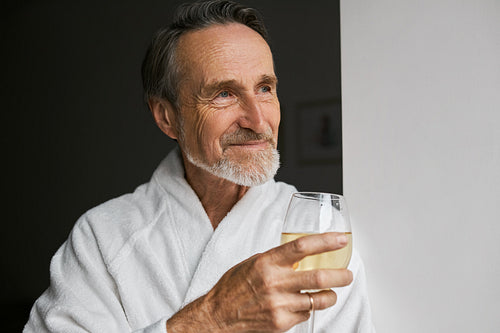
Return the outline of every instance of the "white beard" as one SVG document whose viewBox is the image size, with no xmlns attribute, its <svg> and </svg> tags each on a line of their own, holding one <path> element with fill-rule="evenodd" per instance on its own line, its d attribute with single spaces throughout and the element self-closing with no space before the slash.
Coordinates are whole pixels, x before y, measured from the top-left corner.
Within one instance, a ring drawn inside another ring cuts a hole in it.
<svg viewBox="0 0 500 333">
<path fill-rule="evenodd" d="M 226 157 L 223 157 L 211 165 L 193 157 L 188 150 L 183 149 L 187 159 L 194 165 L 216 176 L 230 181 L 236 184 L 249 187 L 262 184 L 273 178 L 279 168 L 279 152 L 274 148 L 270 146 L 269 149 L 252 153 L 248 157 L 244 163 L 238 163 Z"/>
</svg>

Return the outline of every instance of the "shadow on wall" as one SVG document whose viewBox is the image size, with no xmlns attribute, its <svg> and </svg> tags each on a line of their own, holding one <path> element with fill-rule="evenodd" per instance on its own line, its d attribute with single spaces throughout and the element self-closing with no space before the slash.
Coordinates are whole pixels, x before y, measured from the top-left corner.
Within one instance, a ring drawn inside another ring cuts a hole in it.
<svg viewBox="0 0 500 333">
<path fill-rule="evenodd" d="M 2 267 L 1 308 L 9 331 L 19 331 L 26 321 L 31 305 L 49 284 L 48 273 L 50 258 L 64 241 L 78 217 L 91 207 L 124 193 L 133 191 L 136 186 L 148 181 L 153 170 L 174 144 L 157 129 L 142 100 L 140 69 L 142 58 L 153 32 L 170 20 L 172 8 L 183 1 L 149 1 L 147 6 L 134 1 L 113 1 L 99 4 L 98 8 L 91 4 L 56 1 L 12 2 L 2 14 L 4 51 L 1 56 L 4 69 L 2 76 L 2 94 L 7 156 L 4 160 L 7 168 L 5 190 L 7 216 L 1 243 Z M 268 1 L 256 0 L 247 2 L 261 10 L 269 29 L 280 82 L 279 91 L 282 108 L 282 121 L 279 146 L 283 165 L 276 179 L 296 184 L 299 189 L 342 192 L 342 173 L 340 161 L 321 157 L 321 149 L 334 149 L 329 144 L 310 146 L 308 135 L 316 131 L 313 126 L 321 125 L 323 116 L 315 103 L 319 101 L 333 101 L 340 108 L 340 67 L 338 1 L 316 1 L 314 5 L 301 1 Z M 339 127 L 340 109 L 331 110 L 335 113 L 328 123 L 328 131 Z M 339 133 L 325 140 L 342 138 Z M 305 139 L 299 142 L 298 133 Z"/>
</svg>

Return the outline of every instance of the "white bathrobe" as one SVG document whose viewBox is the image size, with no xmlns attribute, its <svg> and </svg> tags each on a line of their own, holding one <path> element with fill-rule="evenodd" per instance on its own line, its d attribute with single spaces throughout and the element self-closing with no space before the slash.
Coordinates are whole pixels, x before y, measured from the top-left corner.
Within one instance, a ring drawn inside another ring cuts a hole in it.
<svg viewBox="0 0 500 333">
<path fill-rule="evenodd" d="M 134 192 L 109 201 L 89 211 L 78 220 L 68 239 L 52 258 L 50 286 L 34 305 L 24 332 L 104 332 L 166 332 L 166 320 L 184 306 L 207 292 L 229 268 L 255 254 L 279 245 L 281 228 L 286 208 L 294 187 L 271 180 L 263 185 L 252 187 L 214 230 L 197 196 L 185 180 L 183 167 L 178 150 L 173 150 L 154 172 L 150 182 L 137 188 Z M 354 253 L 350 267 L 354 274 L 354 281 L 350 286 L 337 289 L 338 303 L 328 310 L 318 311 L 316 317 L 318 332 L 371 332 L 371 323 L 363 267 L 358 254 Z"/>
</svg>

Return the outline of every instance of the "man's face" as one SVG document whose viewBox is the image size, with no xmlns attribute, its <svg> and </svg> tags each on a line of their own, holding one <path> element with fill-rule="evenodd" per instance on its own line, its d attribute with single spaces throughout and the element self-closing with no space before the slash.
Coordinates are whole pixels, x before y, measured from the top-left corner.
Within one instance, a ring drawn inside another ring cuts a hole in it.
<svg viewBox="0 0 500 333">
<path fill-rule="evenodd" d="M 278 127 L 280 119 L 279 103 L 276 88 L 277 83 L 270 48 L 260 35 L 245 25 L 235 24 L 217 25 L 183 35 L 179 41 L 177 58 L 182 69 L 179 90 L 180 124 L 178 140 L 182 150 L 191 163 L 217 176 L 247 186 L 259 184 L 274 176 L 279 164 L 279 157 L 276 150 Z"/>
</svg>

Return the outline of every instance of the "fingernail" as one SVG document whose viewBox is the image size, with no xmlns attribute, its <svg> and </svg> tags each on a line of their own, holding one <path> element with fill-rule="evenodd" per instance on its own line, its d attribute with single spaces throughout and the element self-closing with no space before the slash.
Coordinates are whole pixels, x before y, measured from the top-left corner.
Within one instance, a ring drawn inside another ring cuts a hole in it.
<svg viewBox="0 0 500 333">
<path fill-rule="evenodd" d="M 346 236 L 344 235 L 339 235 L 341 236 L 337 236 L 337 241 L 339 244 L 340 245 L 346 245 L 348 242 L 348 240 Z"/>
</svg>

